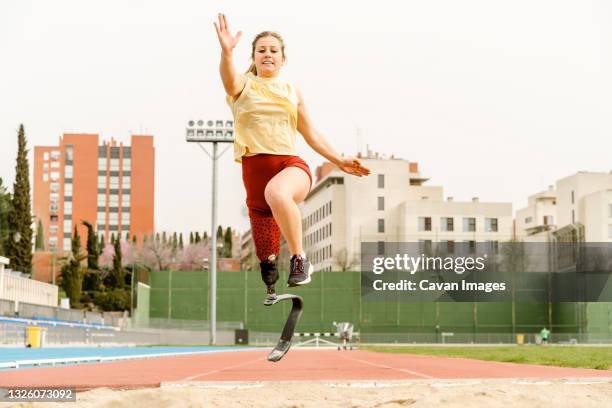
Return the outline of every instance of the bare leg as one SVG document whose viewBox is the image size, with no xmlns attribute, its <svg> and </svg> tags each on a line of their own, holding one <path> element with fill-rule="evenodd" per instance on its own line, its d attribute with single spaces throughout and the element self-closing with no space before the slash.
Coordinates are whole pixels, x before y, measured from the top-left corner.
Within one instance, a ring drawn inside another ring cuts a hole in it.
<svg viewBox="0 0 612 408">
<path fill-rule="evenodd" d="M 301 215 L 297 205 L 304 200 L 309 191 L 310 184 L 310 180 L 305 171 L 297 167 L 288 167 L 280 172 L 269 181 L 265 190 L 265 198 L 272 211 L 274 217 L 288 245 L 288 248 L 291 254 L 300 254 L 303 252 L 302 241 L 302 230 Z"/>
</svg>

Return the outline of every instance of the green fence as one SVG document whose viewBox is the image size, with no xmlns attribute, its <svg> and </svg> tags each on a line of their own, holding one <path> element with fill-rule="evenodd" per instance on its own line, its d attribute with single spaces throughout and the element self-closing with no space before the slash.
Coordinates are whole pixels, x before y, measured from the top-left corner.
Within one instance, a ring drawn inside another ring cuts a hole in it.
<svg viewBox="0 0 612 408">
<path fill-rule="evenodd" d="M 364 333 L 422 333 L 436 339 L 440 334 L 449 332 L 479 338 L 481 334 L 495 334 L 506 335 L 511 338 L 518 333 L 538 333 L 542 327 L 551 328 L 553 333 L 579 333 L 583 340 L 593 333 L 597 337 L 612 338 L 612 303 L 550 303 L 482 302 L 453 303 L 449 302 L 434 302 L 362 301 L 360 294 L 360 272 L 318 272 L 310 285 L 298 288 L 291 288 L 291 292 L 299 294 L 305 299 L 306 307 L 296 331 L 334 331 L 333 322 L 348 321 L 354 323 L 357 329 Z M 217 321 L 222 322 L 243 322 L 245 327 L 253 331 L 280 332 L 291 305 L 282 303 L 271 308 L 261 305 L 266 292 L 258 271 L 241 271 L 237 272 L 219 272 L 217 276 Z M 186 320 L 208 320 L 208 272 L 163 271 L 152 273 L 150 277 L 150 318 Z M 284 286 L 287 277 L 282 274 L 277 287 L 279 294 L 288 291 Z"/>
</svg>

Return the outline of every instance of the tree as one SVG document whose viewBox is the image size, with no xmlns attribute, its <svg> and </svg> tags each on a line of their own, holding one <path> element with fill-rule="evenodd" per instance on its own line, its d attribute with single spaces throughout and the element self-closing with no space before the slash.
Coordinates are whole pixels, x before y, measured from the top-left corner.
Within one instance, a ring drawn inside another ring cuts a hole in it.
<svg viewBox="0 0 612 408">
<path fill-rule="evenodd" d="M 44 251 L 44 236 L 42 220 L 39 219 L 37 227 L 37 230 L 35 242 L 35 250 L 40 251 Z"/>
<path fill-rule="evenodd" d="M 223 246 L 219 244 L 223 244 L 223 229 L 221 225 L 219 225 L 217 229 L 216 235 L 217 251 L 217 257 L 220 258 L 224 256 L 224 253 Z"/>
<path fill-rule="evenodd" d="M 225 256 L 229 258 L 233 257 L 232 256 L 232 240 L 233 236 L 232 232 L 231 227 L 227 227 L 224 237 L 224 248 Z"/>
<path fill-rule="evenodd" d="M 31 273 L 32 267 L 32 225 L 30 195 L 29 172 L 25 133 L 23 125 L 20 125 L 18 133 L 18 150 L 16 162 L 16 172 L 12 199 L 8 217 L 9 237 L 6 242 L 6 252 L 10 260 L 11 268 L 26 273 Z"/>
<path fill-rule="evenodd" d="M 342 272 L 349 271 L 353 268 L 354 265 L 358 264 L 358 260 L 355 257 L 351 258 L 349 257 L 348 252 L 346 248 L 342 248 L 341 250 L 334 252 L 333 259 L 335 263 L 339 268 Z"/>
<path fill-rule="evenodd" d="M 194 241 L 196 244 L 201 242 L 201 238 L 199 232 L 196 232 L 195 235 Z"/>
<path fill-rule="evenodd" d="M 193 232 L 190 232 L 189 241 L 189 243 L 190 245 L 194 243 L 194 237 Z"/>
<path fill-rule="evenodd" d="M 206 231 L 204 231 L 202 236 L 202 240 L 204 244 L 208 244 L 209 240 L 209 239 L 208 235 Z"/>
<path fill-rule="evenodd" d="M 111 272 L 114 277 L 115 287 L 120 289 L 124 289 L 125 285 L 125 271 L 122 265 L 122 259 L 121 242 L 119 236 L 113 243 L 114 248 L 113 267 Z"/>
<path fill-rule="evenodd" d="M 0 255 L 5 255 L 6 253 L 5 248 L 9 230 L 8 225 L 8 217 L 11 204 L 11 196 L 3 182 L 2 178 L 0 176 Z"/>
<path fill-rule="evenodd" d="M 184 234 L 180 233 L 178 245 L 178 248 L 181 250 L 183 250 L 184 246 L 183 241 L 183 235 Z"/>
<path fill-rule="evenodd" d="M 81 294 L 83 278 L 83 271 L 80 263 L 86 258 L 81 252 L 81 248 L 80 237 L 78 233 L 76 225 L 74 226 L 74 233 L 71 242 L 71 255 L 66 259 L 64 264 L 61 269 L 61 285 L 64 290 L 70 299 L 70 303 L 73 308 L 79 305 Z"/>
<path fill-rule="evenodd" d="M 166 231 L 163 231 L 162 236 L 162 242 L 165 246 L 167 243 L 167 238 Z"/>
<path fill-rule="evenodd" d="M 100 255 L 100 251 L 99 247 L 93 227 L 88 221 L 82 221 L 82 223 L 87 229 L 87 242 L 86 246 L 87 252 L 87 269 L 97 270 L 99 269 L 98 260 Z"/>
</svg>

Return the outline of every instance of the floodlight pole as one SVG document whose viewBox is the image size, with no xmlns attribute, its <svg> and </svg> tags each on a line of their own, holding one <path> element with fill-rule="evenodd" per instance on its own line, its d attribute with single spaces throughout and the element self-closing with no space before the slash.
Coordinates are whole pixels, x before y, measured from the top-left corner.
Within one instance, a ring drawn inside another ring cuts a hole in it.
<svg viewBox="0 0 612 408">
<path fill-rule="evenodd" d="M 225 121 L 225 126 L 222 121 L 215 121 L 217 127 L 213 127 L 213 121 L 207 121 L 207 127 L 203 127 L 204 122 L 200 120 L 197 124 L 198 128 L 194 128 L 195 122 L 190 120 L 187 130 L 187 142 L 196 142 L 201 149 L 212 159 L 212 194 L 211 229 L 211 261 L 209 265 L 209 313 L 210 345 L 216 345 L 216 309 L 217 269 L 217 188 L 218 184 L 217 169 L 217 161 L 231 145 L 218 154 L 218 143 L 233 143 L 233 121 Z M 207 142 L 212 143 L 212 154 L 211 156 L 202 144 L 202 142 Z"/>
</svg>

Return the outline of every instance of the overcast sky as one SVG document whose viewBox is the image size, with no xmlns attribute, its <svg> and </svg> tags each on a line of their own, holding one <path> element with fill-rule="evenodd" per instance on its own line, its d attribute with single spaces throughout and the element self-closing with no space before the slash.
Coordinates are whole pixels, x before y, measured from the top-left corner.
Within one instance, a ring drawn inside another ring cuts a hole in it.
<svg viewBox="0 0 612 408">
<path fill-rule="evenodd" d="M 612 165 L 612 3 L 608 1 L 526 1 L 456 0 L 348 2 L 296 1 L 43 1 L 0 1 L 0 176 L 12 186 L 16 152 L 16 130 L 21 122 L 25 125 L 29 146 L 57 144 L 63 132 L 98 133 L 103 140 L 113 137 L 128 144 L 130 135 L 143 133 L 155 135 L 156 159 L 156 226 L 158 230 L 201 230 L 210 228 L 211 161 L 196 145 L 185 143 L 185 125 L 189 119 L 230 118 L 218 72 L 220 49 L 212 23 L 220 10 L 227 14 L 231 30 L 241 29 L 244 36 L 234 52 L 237 69 L 243 72 L 249 65 L 250 41 L 260 30 L 278 30 L 287 42 L 288 63 L 281 74 L 301 88 L 315 126 L 343 153 L 352 154 L 369 144 L 373 150 L 417 162 L 431 185 L 443 185 L 446 195 L 462 201 L 478 195 L 482 201 L 512 202 L 515 210 L 525 206 L 528 196 L 577 171 L 611 171 Z M 231 148 L 220 161 L 219 223 L 244 230 L 249 224 L 242 211 L 244 196 L 239 165 L 232 162 Z M 299 151 L 313 169 L 323 160 L 301 141 Z"/>
</svg>

